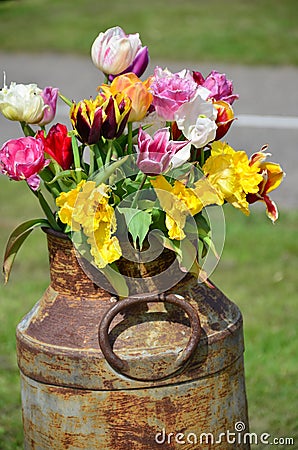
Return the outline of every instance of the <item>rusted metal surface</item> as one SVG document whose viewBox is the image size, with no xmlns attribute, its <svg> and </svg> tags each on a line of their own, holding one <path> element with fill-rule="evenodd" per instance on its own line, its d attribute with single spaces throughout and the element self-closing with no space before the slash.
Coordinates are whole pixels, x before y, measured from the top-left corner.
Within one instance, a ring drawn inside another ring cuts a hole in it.
<svg viewBox="0 0 298 450">
<path fill-rule="evenodd" d="M 169 302 L 148 301 L 122 310 L 112 319 L 107 337 L 113 354 L 128 365 L 133 378 L 122 375 L 109 364 L 101 351 L 98 340 L 98 326 L 104 316 L 116 303 L 114 297 L 94 284 L 85 274 L 77 260 L 70 241 L 49 234 L 51 284 L 33 310 L 22 320 L 17 329 L 17 355 L 22 377 L 22 395 L 25 442 L 25 449 L 74 449 L 103 450 L 172 448 L 213 449 L 250 449 L 248 444 L 237 446 L 221 442 L 218 446 L 212 445 L 176 444 L 173 439 L 162 444 L 154 442 L 155 434 L 164 430 L 168 433 L 216 433 L 233 430 L 237 420 L 248 424 L 243 362 L 243 342 L 242 317 L 239 309 L 216 288 L 212 289 L 204 285 L 198 285 L 192 277 L 187 276 L 165 295 L 183 296 L 200 318 L 200 339 L 194 353 L 185 366 L 171 377 L 165 379 L 162 375 L 177 371 L 177 362 L 192 338 L 193 323 L 186 311 Z M 153 266 L 147 272 L 149 285 Z M 141 270 L 146 275 L 146 269 Z"/>
<path fill-rule="evenodd" d="M 201 332 L 201 327 L 199 317 L 196 311 L 185 299 L 181 298 L 174 294 L 163 295 L 149 294 L 140 294 L 140 295 L 124 299 L 112 306 L 106 314 L 102 317 L 99 327 L 99 345 L 106 360 L 119 372 L 132 378 L 139 379 L 138 371 L 135 376 L 127 361 L 120 359 L 113 351 L 110 343 L 109 334 L 109 326 L 117 314 L 122 313 L 128 308 L 150 302 L 165 302 L 176 306 L 181 309 L 187 314 L 190 321 L 191 331 L 190 337 L 185 348 L 177 358 L 175 362 L 173 370 L 169 373 L 148 373 L 143 381 L 150 381 L 163 379 L 183 368 L 193 355 L 196 350 L 199 343 Z"/>
<path fill-rule="evenodd" d="M 246 405 L 243 393 L 243 380 L 239 375 L 244 368 L 241 357 L 236 362 L 221 372 L 213 376 L 199 379 L 188 383 L 171 384 L 161 387 L 154 387 L 132 390 L 93 391 L 58 387 L 42 384 L 25 377 L 23 379 L 22 388 L 24 415 L 24 426 L 26 430 L 25 450 L 56 449 L 121 450 L 190 449 L 245 450 L 250 448 L 244 444 L 228 444 L 223 438 L 222 442 L 212 444 L 210 435 L 208 445 L 202 433 L 211 433 L 217 441 L 220 434 L 228 430 L 235 431 L 234 426 L 238 421 L 246 421 Z M 183 445 L 176 443 L 174 436 L 179 433 L 185 433 L 185 439 L 190 438 L 190 442 Z M 163 436 L 166 432 L 167 436 L 162 444 Z M 193 440 L 197 436 L 197 443 Z M 202 444 L 198 443 L 201 437 Z"/>
</svg>

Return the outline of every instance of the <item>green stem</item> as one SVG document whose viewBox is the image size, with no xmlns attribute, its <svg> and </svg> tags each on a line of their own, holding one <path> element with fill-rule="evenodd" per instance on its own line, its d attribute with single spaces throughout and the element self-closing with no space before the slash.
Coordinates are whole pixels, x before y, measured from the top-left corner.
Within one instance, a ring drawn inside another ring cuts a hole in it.
<svg viewBox="0 0 298 450">
<path fill-rule="evenodd" d="M 148 175 L 146 174 L 144 174 L 144 176 L 139 186 L 137 192 L 136 190 L 135 196 L 132 203 L 131 208 L 135 208 L 136 204 L 140 194 L 140 192 L 142 189 L 147 179 Z"/>
<path fill-rule="evenodd" d="M 57 231 L 61 231 L 61 229 L 58 225 L 56 221 L 53 213 L 51 209 L 43 195 L 41 191 L 38 191 L 37 194 L 38 199 L 41 206 L 51 227 L 55 230 Z"/>
<path fill-rule="evenodd" d="M 128 122 L 127 127 L 128 127 L 127 144 L 127 154 L 131 154 L 133 153 L 132 136 L 133 138 L 132 127 L 132 122 Z"/>
<path fill-rule="evenodd" d="M 23 132 L 26 137 L 31 136 L 35 136 L 35 132 L 34 131 L 30 126 L 30 125 L 25 122 L 20 122 Z"/>
<path fill-rule="evenodd" d="M 67 105 L 71 107 L 71 105 L 72 107 L 74 103 L 69 99 L 63 95 L 59 92 L 59 96 Z"/>
<path fill-rule="evenodd" d="M 105 161 L 105 165 L 109 164 L 111 160 L 113 144 L 112 140 L 109 140 L 108 143 L 108 149 Z"/>
<path fill-rule="evenodd" d="M 75 169 L 76 177 L 77 184 L 79 184 L 82 178 L 82 171 L 80 157 L 78 145 L 76 138 L 74 134 L 71 135 L 72 143 L 72 148 L 73 152 Z"/>
<path fill-rule="evenodd" d="M 201 168 L 202 168 L 205 162 L 205 158 L 204 149 L 202 148 L 197 150 L 198 151 L 200 151 L 199 158 L 199 163 Z"/>
<path fill-rule="evenodd" d="M 49 224 L 52 228 L 53 229 L 57 231 L 62 231 L 61 229 L 58 225 L 56 221 L 53 213 L 48 203 L 44 197 L 41 191 L 34 191 L 27 183 L 27 185 L 32 193 L 38 198 L 40 205 L 49 223 Z"/>
<path fill-rule="evenodd" d="M 93 149 L 94 149 L 94 153 L 97 167 L 96 166 L 96 170 L 100 169 L 103 165 L 103 160 L 99 145 L 98 144 L 94 144 Z M 95 170 L 95 167 L 94 168 Z"/>
<path fill-rule="evenodd" d="M 53 179 L 54 177 L 52 171 L 48 168 L 50 167 L 45 167 L 42 172 L 39 173 L 40 176 L 46 185 L 46 188 L 50 191 L 54 198 L 58 197 L 60 195 L 61 191 L 60 187 L 57 181 L 51 184 L 49 184 Z"/>
<path fill-rule="evenodd" d="M 95 157 L 94 146 L 92 146 L 94 145 L 90 146 L 90 154 L 89 171 L 89 176 L 91 176 L 94 172 L 94 163 Z"/>
</svg>

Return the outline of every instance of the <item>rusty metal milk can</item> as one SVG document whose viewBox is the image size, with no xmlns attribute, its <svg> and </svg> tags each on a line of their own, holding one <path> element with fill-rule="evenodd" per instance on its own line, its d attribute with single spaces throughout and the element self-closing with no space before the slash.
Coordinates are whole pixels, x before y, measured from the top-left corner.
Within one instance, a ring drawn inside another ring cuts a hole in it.
<svg viewBox="0 0 298 450">
<path fill-rule="evenodd" d="M 104 450 L 205 449 L 250 449 L 244 434 L 249 431 L 244 377 L 242 316 L 238 308 L 217 289 L 198 284 L 192 276 L 188 275 L 170 290 L 160 295 L 143 292 L 118 301 L 105 290 L 94 284 L 87 276 L 78 262 L 71 241 L 48 230 L 47 234 L 50 259 L 51 284 L 42 298 L 17 327 L 17 352 L 22 384 L 22 402 L 25 450 L 72 449 Z M 142 267 L 142 275 L 149 280 L 153 267 Z M 159 268 L 167 258 L 163 257 L 155 263 Z"/>
</svg>

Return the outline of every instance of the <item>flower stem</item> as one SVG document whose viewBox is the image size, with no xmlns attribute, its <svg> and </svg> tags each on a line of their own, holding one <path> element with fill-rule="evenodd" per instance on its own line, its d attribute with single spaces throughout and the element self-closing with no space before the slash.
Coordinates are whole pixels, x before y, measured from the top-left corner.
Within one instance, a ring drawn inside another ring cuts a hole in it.
<svg viewBox="0 0 298 450">
<path fill-rule="evenodd" d="M 35 191 L 27 184 L 30 190 L 38 199 L 41 207 L 49 223 L 49 224 L 52 228 L 53 229 L 57 231 L 62 231 L 56 221 L 53 213 L 48 203 L 40 190 L 36 191 Z"/>
<path fill-rule="evenodd" d="M 80 158 L 78 145 L 77 142 L 76 138 L 73 133 L 71 136 L 72 142 L 72 148 L 73 152 L 75 169 L 76 177 L 77 184 L 79 184 L 82 178 L 82 174 L 81 173 L 82 171 Z"/>
<path fill-rule="evenodd" d="M 72 107 L 74 103 L 69 99 L 63 95 L 59 92 L 59 96 L 67 105 L 71 107 L 71 105 Z"/>
<path fill-rule="evenodd" d="M 51 227 L 55 230 L 57 231 L 61 231 L 61 229 L 58 225 L 56 221 L 53 213 L 51 209 L 43 195 L 41 191 L 38 191 L 37 194 L 38 199 L 41 206 Z"/>
<path fill-rule="evenodd" d="M 50 167 L 45 167 L 39 174 L 39 175 L 44 182 L 46 186 L 47 189 L 50 190 L 50 191 L 54 198 L 58 197 L 60 195 L 61 191 L 60 187 L 57 181 L 56 181 L 53 183 L 51 183 L 54 177 L 53 174 L 49 168 Z"/>
<path fill-rule="evenodd" d="M 199 157 L 199 163 L 201 168 L 202 168 L 205 162 L 205 158 L 204 149 L 202 148 L 200 149 L 198 150 L 200 150 Z"/>
<path fill-rule="evenodd" d="M 26 137 L 31 136 L 35 136 L 35 132 L 34 131 L 30 126 L 30 125 L 25 122 L 20 122 L 23 132 Z"/>
<path fill-rule="evenodd" d="M 132 154 L 133 145 L 132 144 L 132 122 L 128 122 L 127 127 L 128 127 L 127 144 L 127 154 Z"/>
<path fill-rule="evenodd" d="M 113 144 L 112 140 L 109 140 L 108 143 L 108 149 L 105 161 L 105 165 L 109 164 L 111 159 L 112 153 Z"/>
<path fill-rule="evenodd" d="M 96 164 L 96 168 L 94 165 L 94 170 L 99 170 L 103 165 L 103 160 L 100 148 L 98 144 L 94 144 L 92 147 L 93 147 Z"/>
<path fill-rule="evenodd" d="M 94 145 L 90 146 L 90 154 L 89 158 L 90 156 L 89 169 L 89 176 L 91 176 L 94 172 L 94 165 L 95 155 L 94 146 L 92 146 Z"/>
</svg>

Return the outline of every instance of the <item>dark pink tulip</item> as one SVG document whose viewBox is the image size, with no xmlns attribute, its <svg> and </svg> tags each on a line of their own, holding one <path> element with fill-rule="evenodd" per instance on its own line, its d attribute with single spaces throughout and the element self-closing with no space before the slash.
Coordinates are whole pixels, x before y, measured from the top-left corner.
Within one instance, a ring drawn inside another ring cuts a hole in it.
<svg viewBox="0 0 298 450">
<path fill-rule="evenodd" d="M 0 169 L 2 173 L 17 181 L 26 180 L 28 184 L 33 190 L 37 190 L 41 181 L 37 174 L 41 171 L 49 164 L 49 160 L 46 160 L 44 156 L 44 146 L 42 140 L 30 136 L 28 137 L 21 138 L 14 140 L 10 140 L 5 143 L 0 150 Z"/>
</svg>

